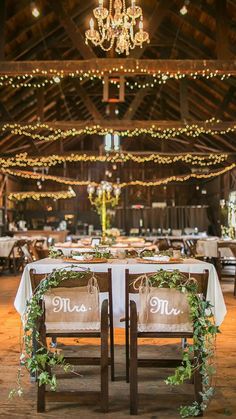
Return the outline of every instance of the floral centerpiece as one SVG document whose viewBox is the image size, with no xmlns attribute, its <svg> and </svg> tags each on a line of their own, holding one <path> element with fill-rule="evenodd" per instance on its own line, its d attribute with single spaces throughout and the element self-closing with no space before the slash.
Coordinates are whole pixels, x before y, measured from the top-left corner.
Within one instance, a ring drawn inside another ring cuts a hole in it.
<svg viewBox="0 0 236 419">
<path fill-rule="evenodd" d="M 106 230 L 106 237 L 111 240 L 112 243 L 114 243 L 119 236 L 120 238 L 120 233 L 119 229 L 115 228 L 111 228 Z"/>
</svg>

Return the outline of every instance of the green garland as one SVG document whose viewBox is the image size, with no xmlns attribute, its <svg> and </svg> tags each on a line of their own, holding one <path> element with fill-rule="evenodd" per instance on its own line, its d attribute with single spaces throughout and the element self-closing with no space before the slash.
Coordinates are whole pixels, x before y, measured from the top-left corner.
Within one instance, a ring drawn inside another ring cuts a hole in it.
<svg viewBox="0 0 236 419">
<path fill-rule="evenodd" d="M 51 258 L 55 259 L 59 259 L 63 258 L 63 251 L 60 249 L 56 249 L 52 246 L 53 247 L 49 247 L 49 253 L 48 257 Z"/>
<path fill-rule="evenodd" d="M 51 372 L 51 368 L 58 366 L 62 368 L 64 372 L 73 371 L 71 365 L 66 363 L 64 357 L 56 352 L 51 352 L 48 348 L 43 346 L 37 329 L 37 325 L 43 313 L 42 304 L 43 299 L 46 292 L 61 285 L 64 280 L 73 279 L 79 280 L 91 271 L 87 270 L 79 271 L 72 270 L 75 266 L 71 265 L 71 270 L 64 269 L 55 270 L 40 282 L 32 297 L 27 303 L 24 326 L 23 345 L 22 352 L 20 356 L 20 367 L 18 368 L 17 381 L 17 387 L 11 390 L 9 394 L 10 398 L 16 395 L 21 396 L 23 393 L 23 388 L 21 383 L 22 373 L 22 367 L 25 367 L 31 375 L 37 377 L 40 385 L 49 385 L 51 390 L 55 391 L 57 386 L 56 375 Z"/>
<path fill-rule="evenodd" d="M 181 366 L 177 367 L 174 374 L 165 381 L 167 385 L 179 385 L 185 383 L 183 382 L 190 379 L 197 368 L 202 376 L 203 383 L 202 404 L 195 401 L 192 405 L 180 407 L 180 415 L 184 418 L 191 416 L 197 416 L 207 408 L 208 402 L 212 396 L 214 391 L 211 385 L 211 377 L 214 372 L 214 368 L 212 364 L 212 359 L 214 354 L 215 344 L 214 346 L 216 335 L 220 330 L 212 322 L 213 315 L 210 302 L 206 301 L 197 294 L 198 286 L 196 281 L 191 278 L 189 279 L 178 270 L 172 272 L 161 270 L 149 277 L 151 285 L 155 287 L 165 287 L 174 288 L 184 293 L 188 293 L 188 298 L 190 309 L 190 313 L 194 328 L 193 331 L 193 343 L 186 343 L 186 347 L 183 351 L 183 354 Z M 199 353 L 201 361 L 193 354 Z"/>
</svg>

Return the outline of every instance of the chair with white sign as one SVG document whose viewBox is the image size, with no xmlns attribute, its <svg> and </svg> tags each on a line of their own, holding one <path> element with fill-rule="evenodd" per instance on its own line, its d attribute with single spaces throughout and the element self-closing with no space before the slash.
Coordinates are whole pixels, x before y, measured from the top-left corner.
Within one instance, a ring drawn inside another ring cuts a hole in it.
<svg viewBox="0 0 236 419">
<path fill-rule="evenodd" d="M 43 306 L 43 314 L 39 324 L 39 332 L 41 341 L 44 347 L 47 347 L 47 338 L 86 338 L 86 340 L 92 338 L 101 338 L 100 346 L 101 356 L 97 357 L 91 356 L 65 356 L 65 362 L 72 365 L 100 365 L 101 385 L 101 391 L 58 391 L 54 392 L 46 391 L 45 385 L 38 385 L 37 408 L 37 412 L 44 412 L 46 401 L 83 403 L 89 401 L 91 402 L 100 401 L 102 412 L 108 412 L 108 368 L 110 363 L 112 379 L 114 379 L 114 347 L 113 324 L 112 293 L 111 272 L 109 268 L 108 272 L 94 273 L 90 272 L 86 272 L 84 276 L 76 278 L 63 280 L 63 287 L 59 287 L 51 288 L 44 299 Z M 92 280 L 97 282 L 97 293 L 104 293 L 108 294 L 108 298 L 103 301 L 101 308 L 96 305 L 97 320 L 88 324 L 88 319 L 92 319 L 91 315 L 84 312 L 93 313 L 93 308 L 91 303 L 89 306 L 89 310 L 85 310 L 89 296 L 88 295 L 88 287 Z M 35 291 L 43 279 L 47 278 L 47 274 L 36 274 L 34 270 L 30 270 L 32 290 Z M 110 349 L 111 355 L 110 360 L 108 355 L 109 347 L 108 340 L 109 330 L 110 328 Z M 82 304 L 83 310 L 78 309 Z M 39 342 L 35 342 L 37 346 Z M 34 348 L 37 350 L 38 346 Z"/>
<path fill-rule="evenodd" d="M 138 316 L 136 303 L 132 301 L 139 293 L 143 277 L 149 277 L 155 273 L 141 274 L 130 274 L 128 268 L 126 271 L 126 295 L 125 300 L 126 306 L 125 311 L 126 317 L 125 321 L 126 327 L 126 381 L 130 383 L 130 414 L 138 414 L 138 377 L 137 373 L 138 367 L 174 368 L 180 365 L 182 360 L 178 359 L 149 358 L 142 359 L 138 357 L 138 338 L 147 338 L 152 339 L 156 338 L 179 339 L 187 339 L 193 337 L 193 332 L 191 329 L 184 331 L 164 331 L 166 329 L 155 331 L 155 327 L 151 327 L 150 329 L 140 328 L 140 312 Z M 208 278 L 208 272 L 204 271 L 203 273 L 193 274 L 192 275 L 198 284 L 198 293 L 202 294 L 203 298 L 206 297 Z M 195 397 L 198 402 L 201 398 L 202 381 L 200 375 L 197 370 L 193 378 L 194 379 Z M 182 273 L 188 278 L 190 274 L 186 273 Z M 162 287 L 161 290 L 169 290 L 169 288 L 164 289 Z"/>
</svg>

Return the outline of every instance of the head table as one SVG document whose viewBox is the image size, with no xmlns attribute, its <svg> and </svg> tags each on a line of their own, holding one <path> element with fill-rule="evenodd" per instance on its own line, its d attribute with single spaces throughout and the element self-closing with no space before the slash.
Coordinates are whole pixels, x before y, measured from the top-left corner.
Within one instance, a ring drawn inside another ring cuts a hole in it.
<svg viewBox="0 0 236 419">
<path fill-rule="evenodd" d="M 72 267 L 76 266 L 75 270 L 88 269 L 95 272 L 106 272 L 109 267 L 112 271 L 113 308 L 114 314 L 114 325 L 117 327 L 123 327 L 120 318 L 124 317 L 125 307 L 125 270 L 129 269 L 130 273 L 138 274 L 152 272 L 162 269 L 171 271 L 175 269 L 192 274 L 197 273 L 201 273 L 205 270 L 209 270 L 209 276 L 207 294 L 207 299 L 212 303 L 216 324 L 219 325 L 223 322 L 224 317 L 226 314 L 226 308 L 221 288 L 215 268 L 212 264 L 192 259 L 185 259 L 181 264 L 152 264 L 154 263 L 146 264 L 138 263 L 131 259 L 126 259 L 122 260 L 113 260 L 108 263 L 88 264 L 82 264 L 74 262 Z M 36 273 L 49 273 L 56 269 L 67 268 L 68 270 L 73 264 L 66 262 L 61 259 L 54 259 L 46 258 L 26 265 L 20 283 L 15 300 L 14 305 L 20 316 L 24 314 L 27 300 L 29 300 L 32 294 L 32 291 L 29 273 L 31 269 L 35 269 Z"/>
</svg>

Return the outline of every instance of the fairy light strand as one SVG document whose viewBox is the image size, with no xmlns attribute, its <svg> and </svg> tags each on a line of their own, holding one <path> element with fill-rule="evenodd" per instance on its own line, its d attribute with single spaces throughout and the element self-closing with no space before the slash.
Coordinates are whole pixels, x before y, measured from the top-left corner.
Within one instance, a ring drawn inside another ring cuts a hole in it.
<svg viewBox="0 0 236 419">
<path fill-rule="evenodd" d="M 142 164 L 148 162 L 152 162 L 156 164 L 171 164 L 179 162 L 183 162 L 188 164 L 202 166 L 210 166 L 219 164 L 224 162 L 228 159 L 228 154 L 222 153 L 216 154 L 212 153 L 206 156 L 194 155 L 190 153 L 171 156 L 165 156 L 153 153 L 147 156 L 143 155 L 137 155 L 130 153 L 120 153 L 101 155 L 77 154 L 73 153 L 69 155 L 58 155 L 56 154 L 48 156 L 36 157 L 31 157 L 26 153 L 21 153 L 14 157 L 4 158 L 0 158 L 0 166 L 4 168 L 11 167 L 50 167 L 58 164 L 80 162 L 88 162 L 92 163 L 96 162 L 105 163 L 125 163 L 131 161 L 135 163 Z"/>
<path fill-rule="evenodd" d="M 224 174 L 232 170 L 236 167 L 236 163 L 232 163 L 232 164 L 222 169 L 218 170 L 208 173 L 192 173 L 184 175 L 175 175 L 160 179 L 152 181 L 144 181 L 138 180 L 120 183 L 119 186 L 123 188 L 131 186 L 153 187 L 158 186 L 165 185 L 172 182 L 184 182 L 191 179 L 208 179 L 216 177 Z M 65 178 L 57 176 L 48 175 L 37 173 L 23 171 L 19 171 L 8 169 L 2 169 L 3 173 L 12 175 L 13 176 L 21 177 L 27 179 L 41 180 L 43 181 L 47 180 L 54 181 L 61 184 L 66 184 L 72 186 L 88 186 L 88 184 L 92 184 L 94 186 L 98 186 L 98 182 L 93 181 L 81 180 L 82 181 L 71 179 Z M 113 186 L 117 184 L 112 184 Z"/>
<path fill-rule="evenodd" d="M 202 78 L 207 79 L 218 78 L 222 80 L 232 77 L 230 72 L 223 72 L 206 68 L 202 70 L 185 72 L 177 71 L 168 71 L 154 70 L 149 66 L 145 66 L 142 62 L 139 66 L 138 62 L 135 67 L 121 65 L 104 68 L 104 70 L 100 70 L 95 67 L 88 70 L 80 69 L 72 72 L 68 71 L 58 70 L 51 68 L 48 70 L 41 70 L 37 68 L 29 72 L 22 73 L 17 75 L 12 75 L 4 74 L 0 76 L 0 86 L 10 86 L 14 88 L 30 87 L 39 88 L 54 84 L 58 84 L 66 78 L 73 79 L 75 78 L 81 81 L 86 80 L 103 79 L 104 75 L 121 73 L 126 75 L 126 78 L 131 77 L 138 73 L 143 76 L 148 76 L 151 81 L 140 82 L 140 81 L 131 82 L 126 80 L 127 86 L 131 88 L 142 88 L 153 87 L 157 84 L 164 84 L 171 79 L 179 80 L 188 77 L 194 79 Z"/>
<path fill-rule="evenodd" d="M 8 195 L 8 199 L 12 201 L 21 201 L 29 198 L 37 201 L 44 198 L 49 198 L 54 200 L 67 199 L 74 198 L 76 195 L 72 188 L 71 187 L 67 190 L 69 191 L 49 192 L 37 192 L 33 191 L 21 192 L 13 192 Z"/>
<path fill-rule="evenodd" d="M 175 127 L 166 128 L 160 127 L 150 122 L 150 126 L 145 128 L 134 128 L 123 130 L 116 129 L 114 128 L 102 127 L 98 124 L 96 125 L 86 126 L 80 129 L 73 128 L 64 130 L 51 127 L 45 123 L 38 123 L 33 125 L 29 124 L 9 123 L 3 125 L 2 132 L 9 132 L 13 135 L 18 135 L 28 137 L 36 141 L 40 141 L 51 142 L 64 139 L 71 137 L 79 136 L 84 134 L 89 135 L 95 135 L 104 136 L 107 134 L 111 134 L 118 133 L 120 137 L 136 137 L 142 135 L 150 135 L 151 138 L 166 139 L 173 139 L 182 135 L 193 138 L 196 138 L 203 134 L 212 135 L 223 135 L 234 132 L 236 131 L 236 124 L 228 128 L 219 130 L 212 127 L 212 124 L 216 125 L 222 122 L 214 117 L 205 121 L 200 125 L 196 123 L 187 123 L 182 127 L 173 128 Z M 36 133 L 40 130 L 47 131 L 47 135 L 40 133 Z"/>
</svg>

